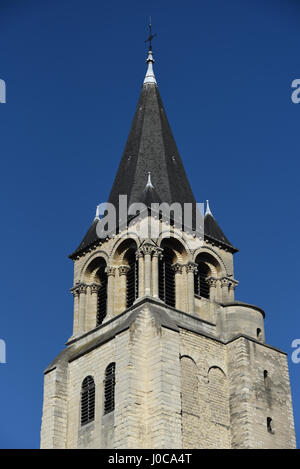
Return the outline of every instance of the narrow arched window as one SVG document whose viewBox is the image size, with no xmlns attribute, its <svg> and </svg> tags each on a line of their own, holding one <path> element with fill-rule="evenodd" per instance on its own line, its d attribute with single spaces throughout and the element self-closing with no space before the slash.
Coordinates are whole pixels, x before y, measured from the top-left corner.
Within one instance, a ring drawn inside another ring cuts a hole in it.
<svg viewBox="0 0 300 469">
<path fill-rule="evenodd" d="M 85 425 L 90 422 L 94 420 L 95 412 L 95 385 L 94 380 L 92 376 L 87 376 L 83 381 L 82 385 L 81 396 L 81 426 Z"/>
<path fill-rule="evenodd" d="M 115 363 L 113 362 L 108 365 L 105 371 L 104 390 L 104 415 L 113 411 L 115 407 Z"/>
<path fill-rule="evenodd" d="M 269 391 L 270 389 L 270 380 L 269 375 L 267 370 L 264 370 L 264 383 L 266 391 Z"/>
<path fill-rule="evenodd" d="M 175 307 L 175 274 L 174 270 L 172 266 L 174 262 L 174 253 L 171 249 L 166 247 L 163 251 L 163 255 L 159 262 L 159 298 L 163 301 L 168 305 Z"/>
<path fill-rule="evenodd" d="M 103 324 L 102 323 L 107 313 L 107 274 L 105 271 L 105 266 L 101 266 L 97 274 L 100 286 L 98 291 L 97 312 L 97 325 Z"/>
<path fill-rule="evenodd" d="M 271 417 L 267 417 L 267 429 L 269 433 L 274 434 L 273 421 Z"/>
<path fill-rule="evenodd" d="M 195 274 L 194 279 L 194 290 L 196 295 L 206 298 L 210 298 L 210 288 L 207 279 L 210 273 L 210 270 L 206 263 L 202 261 L 198 261 L 198 270 Z"/>
<path fill-rule="evenodd" d="M 138 262 L 136 258 L 136 251 L 133 249 L 129 249 L 128 254 L 127 252 L 126 258 L 129 268 L 127 273 L 126 286 L 126 306 L 130 308 L 138 296 Z"/>
</svg>

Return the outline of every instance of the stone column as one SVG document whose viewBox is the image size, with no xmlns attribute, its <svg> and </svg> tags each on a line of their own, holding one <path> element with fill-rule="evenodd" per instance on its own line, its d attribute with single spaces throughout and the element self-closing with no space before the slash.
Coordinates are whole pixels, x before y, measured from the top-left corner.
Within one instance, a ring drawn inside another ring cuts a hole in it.
<svg viewBox="0 0 300 469">
<path fill-rule="evenodd" d="M 138 298 L 142 298 L 144 295 L 144 255 L 141 249 L 138 249 L 136 253 L 136 257 L 138 261 Z"/>
<path fill-rule="evenodd" d="M 188 312 L 189 308 L 188 301 L 188 292 L 187 283 L 188 285 L 187 277 L 187 273 L 186 266 L 183 265 L 183 270 L 181 275 L 182 285 L 181 284 L 182 297 L 181 299 L 182 309 L 184 312 Z"/>
<path fill-rule="evenodd" d="M 184 306 L 183 289 L 183 283 L 182 279 L 183 265 L 177 263 L 172 266 L 174 270 L 175 274 L 175 307 L 180 310 L 183 310 Z"/>
<path fill-rule="evenodd" d="M 144 254 L 144 292 L 145 296 L 151 296 L 152 290 L 152 267 L 151 254 L 154 246 L 149 243 L 145 243 L 142 247 Z"/>
<path fill-rule="evenodd" d="M 107 287 L 107 311 L 106 320 L 109 320 L 113 318 L 114 314 L 114 285 L 115 271 L 115 267 L 109 266 L 107 266 L 105 270 L 107 274 L 108 278 Z"/>
<path fill-rule="evenodd" d="M 117 301 L 115 301 L 115 310 L 117 314 L 122 313 L 120 312 L 126 311 L 125 310 L 127 306 L 127 273 L 130 268 L 128 265 L 122 265 L 118 267 L 119 280 L 118 287 L 118 291 L 116 297 Z"/>
<path fill-rule="evenodd" d="M 158 248 L 153 248 L 152 267 L 152 294 L 154 298 L 159 298 L 159 259 L 161 258 L 162 254 L 162 249 Z"/>
<path fill-rule="evenodd" d="M 239 282 L 235 280 L 231 280 L 229 283 L 228 302 L 229 300 L 230 302 L 234 301 L 235 293 L 235 288 L 237 287 L 238 283 Z"/>
<path fill-rule="evenodd" d="M 216 298 L 216 297 L 217 279 L 211 277 L 207 279 L 207 282 L 210 288 L 209 293 L 209 297 L 211 300 L 215 300 Z"/>
<path fill-rule="evenodd" d="M 78 328 L 78 332 L 81 333 L 85 332 L 85 325 L 86 305 L 86 301 L 87 285 L 85 284 L 80 284 L 79 287 L 79 315 Z"/>
<path fill-rule="evenodd" d="M 194 262 L 190 262 L 186 265 L 187 279 L 187 283 L 188 303 L 188 311 L 190 314 L 194 314 L 195 309 L 194 292 L 194 275 L 197 271 L 197 264 L 193 263 Z"/>
<path fill-rule="evenodd" d="M 227 278 L 224 278 L 220 279 L 220 280 L 222 292 L 222 302 L 224 303 L 228 302 L 228 292 L 229 282 Z"/>
<path fill-rule="evenodd" d="M 73 326 L 73 336 L 74 336 L 78 333 L 79 327 L 79 286 L 77 285 L 70 290 L 73 296 L 74 300 L 74 307 Z"/>
<path fill-rule="evenodd" d="M 100 284 L 94 283 L 90 285 L 89 284 L 90 295 L 89 293 L 88 300 L 89 298 L 88 305 L 86 324 L 87 330 L 91 330 L 95 328 L 97 325 L 97 321 L 98 299 L 98 293 L 100 288 Z"/>
</svg>

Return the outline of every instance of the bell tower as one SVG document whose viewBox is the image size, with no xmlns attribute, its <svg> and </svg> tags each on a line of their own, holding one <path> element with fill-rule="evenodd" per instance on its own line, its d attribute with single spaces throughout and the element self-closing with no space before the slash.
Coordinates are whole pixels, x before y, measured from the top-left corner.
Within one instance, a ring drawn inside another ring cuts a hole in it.
<svg viewBox="0 0 300 469">
<path fill-rule="evenodd" d="M 159 92 L 153 69 L 154 60 L 151 44 L 147 60 L 148 67 L 129 135 L 108 202 L 115 210 L 117 222 L 115 230 L 104 234 L 107 218 L 97 209 L 95 218 L 79 246 L 70 256 L 74 263 L 74 282 L 71 291 L 74 298 L 73 333 L 63 350 L 45 370 L 41 448 L 155 448 L 295 448 L 294 424 L 286 353 L 265 342 L 264 313 L 262 308 L 235 300 L 235 289 L 238 283 L 234 275 L 233 257 L 237 250 L 221 230 L 207 202 L 205 211 L 199 218 L 202 231 L 194 221 L 187 223 L 179 215 L 190 207 L 193 216 L 199 212 L 174 139 Z M 127 201 L 121 211 L 120 197 Z M 169 216 L 164 215 L 169 206 Z"/>
</svg>

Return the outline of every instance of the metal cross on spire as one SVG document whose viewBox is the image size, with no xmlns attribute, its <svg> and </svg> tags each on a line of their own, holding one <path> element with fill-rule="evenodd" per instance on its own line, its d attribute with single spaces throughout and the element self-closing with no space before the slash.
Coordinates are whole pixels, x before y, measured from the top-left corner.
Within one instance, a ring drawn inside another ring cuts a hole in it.
<svg viewBox="0 0 300 469">
<path fill-rule="evenodd" d="M 149 19 L 149 35 L 148 39 L 147 39 L 143 42 L 149 42 L 149 51 L 152 51 L 152 42 L 153 38 L 157 36 L 157 34 L 152 34 L 152 30 L 151 17 Z"/>
</svg>

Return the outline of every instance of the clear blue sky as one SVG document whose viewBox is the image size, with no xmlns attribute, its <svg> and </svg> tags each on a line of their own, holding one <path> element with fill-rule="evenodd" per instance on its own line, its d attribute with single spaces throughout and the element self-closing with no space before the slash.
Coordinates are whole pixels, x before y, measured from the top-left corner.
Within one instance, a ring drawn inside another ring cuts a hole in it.
<svg viewBox="0 0 300 469">
<path fill-rule="evenodd" d="M 72 333 L 72 297 L 68 290 L 72 286 L 73 264 L 67 257 L 78 245 L 94 216 L 96 204 L 107 200 L 132 120 L 145 71 L 147 23 L 150 14 L 157 37 L 154 41 L 155 71 L 160 90 L 181 155 L 197 201 L 210 200 L 213 213 L 229 239 L 240 251 L 235 257 L 235 275 L 240 282 L 236 298 L 261 306 L 266 312 L 266 330 L 267 342 L 288 352 L 296 425 L 300 437 L 300 366 L 291 362 L 291 341 L 300 336 L 299 319 L 299 138 L 300 106 L 291 102 L 291 81 L 300 77 L 300 6 L 298 0 L 280 0 L 139 1 L 60 0 L 44 1 L 0 0 L 0 77 L 7 83 L 7 104 L 0 104 L 1 166 L 1 301 L 0 336 L 7 344 L 7 364 L 0 364 L 1 400 L 0 448 L 38 448 L 42 406 L 43 370 L 60 351 Z"/>
</svg>

